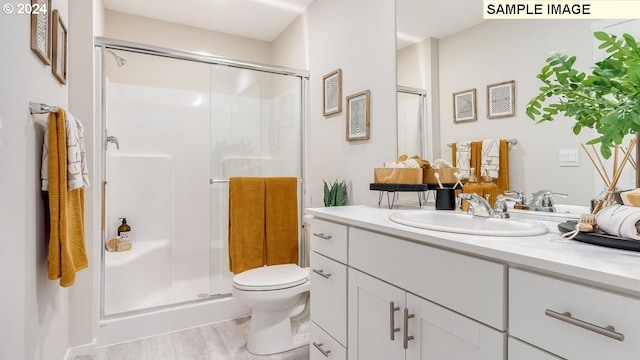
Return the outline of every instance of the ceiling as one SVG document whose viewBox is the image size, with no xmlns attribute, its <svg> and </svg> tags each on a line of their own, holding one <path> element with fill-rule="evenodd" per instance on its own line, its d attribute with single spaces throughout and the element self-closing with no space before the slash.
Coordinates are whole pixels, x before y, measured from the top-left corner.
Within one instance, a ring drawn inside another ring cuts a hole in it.
<svg viewBox="0 0 640 360">
<path fill-rule="evenodd" d="M 269 42 L 275 40 L 314 0 L 136 0 L 103 0 L 106 9 L 111 10 L 225 33 Z M 396 0 L 398 21 L 398 49 L 430 37 L 442 38 L 482 21 L 482 0 Z"/>
</svg>

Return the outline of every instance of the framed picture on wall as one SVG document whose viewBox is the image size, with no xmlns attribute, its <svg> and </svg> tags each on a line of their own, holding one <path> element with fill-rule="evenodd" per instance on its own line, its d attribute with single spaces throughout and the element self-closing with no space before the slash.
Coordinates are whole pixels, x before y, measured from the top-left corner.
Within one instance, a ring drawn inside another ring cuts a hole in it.
<svg viewBox="0 0 640 360">
<path fill-rule="evenodd" d="M 45 65 L 51 65 L 51 43 L 50 38 L 51 32 L 50 15 L 50 10 L 51 0 L 31 0 L 31 48 L 33 51 Z"/>
<path fill-rule="evenodd" d="M 492 84 L 487 86 L 487 117 L 490 119 L 514 116 L 515 114 L 515 105 L 514 101 L 515 93 L 515 80 Z"/>
<path fill-rule="evenodd" d="M 370 90 L 366 90 L 355 94 L 351 95 L 346 98 L 347 105 L 346 128 L 346 141 L 361 140 L 365 140 L 369 139 L 370 133 Z"/>
<path fill-rule="evenodd" d="M 342 80 L 342 74 L 341 69 L 337 69 L 323 77 L 323 116 L 325 116 L 340 113 L 342 109 L 342 88 L 341 84 Z"/>
<path fill-rule="evenodd" d="M 473 121 L 477 120 L 476 109 L 476 88 L 453 93 L 453 105 L 454 123 L 462 122 Z"/>
<path fill-rule="evenodd" d="M 67 28 L 57 9 L 53 11 L 52 32 L 52 72 L 61 84 L 66 84 L 67 76 Z"/>
</svg>

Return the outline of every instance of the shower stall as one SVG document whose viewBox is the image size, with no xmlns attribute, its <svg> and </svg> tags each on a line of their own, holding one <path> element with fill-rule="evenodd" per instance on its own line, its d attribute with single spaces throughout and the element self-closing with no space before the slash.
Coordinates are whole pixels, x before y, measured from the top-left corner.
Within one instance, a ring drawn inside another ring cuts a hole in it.
<svg viewBox="0 0 640 360">
<path fill-rule="evenodd" d="M 291 176 L 299 179 L 299 209 L 302 210 L 302 145 L 304 103 L 308 74 L 303 71 L 227 60 L 216 57 L 101 38 L 96 38 L 96 49 L 100 71 L 98 77 L 103 135 L 102 178 L 102 244 L 114 238 L 123 217 L 131 227 L 131 251 L 108 251 L 102 245 L 101 298 L 101 320 L 109 320 L 133 317 L 160 311 L 166 313 L 184 306 L 206 303 L 211 306 L 230 297 L 232 275 L 228 269 L 227 229 L 228 225 L 228 178 L 234 176 Z"/>
</svg>

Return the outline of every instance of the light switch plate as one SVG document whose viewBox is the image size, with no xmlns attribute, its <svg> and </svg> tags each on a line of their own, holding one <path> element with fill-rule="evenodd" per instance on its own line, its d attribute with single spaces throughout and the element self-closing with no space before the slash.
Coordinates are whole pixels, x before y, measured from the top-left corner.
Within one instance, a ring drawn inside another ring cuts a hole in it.
<svg viewBox="0 0 640 360">
<path fill-rule="evenodd" d="M 575 167 L 579 166 L 579 153 L 578 149 L 559 149 L 559 167 Z"/>
</svg>

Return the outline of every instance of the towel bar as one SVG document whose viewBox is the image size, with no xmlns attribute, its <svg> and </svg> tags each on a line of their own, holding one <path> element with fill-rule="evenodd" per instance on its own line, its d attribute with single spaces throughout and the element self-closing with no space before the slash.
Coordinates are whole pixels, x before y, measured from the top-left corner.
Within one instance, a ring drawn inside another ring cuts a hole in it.
<svg viewBox="0 0 640 360">
<path fill-rule="evenodd" d="M 518 143 L 518 139 L 516 138 L 511 138 L 513 139 L 508 139 L 509 145 L 516 145 Z M 452 147 L 453 143 L 448 143 L 450 144 L 447 144 L 448 147 Z"/>
<path fill-rule="evenodd" d="M 46 104 L 42 103 L 36 103 L 30 100 L 29 105 L 29 109 L 31 114 L 43 114 L 51 112 L 58 112 L 58 107 L 54 106 L 50 106 Z"/>
<path fill-rule="evenodd" d="M 229 183 L 229 179 L 209 179 L 210 183 L 211 184 L 228 183 Z M 304 179 L 299 178 L 297 179 L 298 183 L 302 183 L 302 180 Z"/>
</svg>

